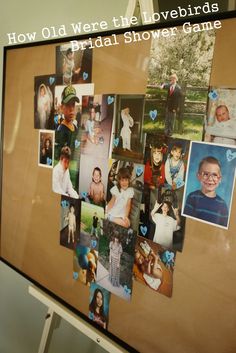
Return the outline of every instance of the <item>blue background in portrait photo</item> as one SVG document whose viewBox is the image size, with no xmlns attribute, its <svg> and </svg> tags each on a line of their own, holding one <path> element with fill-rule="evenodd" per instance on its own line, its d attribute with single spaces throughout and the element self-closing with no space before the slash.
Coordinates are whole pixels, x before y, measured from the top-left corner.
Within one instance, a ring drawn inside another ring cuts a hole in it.
<svg viewBox="0 0 236 353">
<path fill-rule="evenodd" d="M 98 288 L 102 291 L 104 299 L 103 307 L 104 309 L 104 313 L 108 319 L 109 308 L 110 294 L 110 292 L 99 285 L 93 282 L 90 285 L 90 297 L 89 304 L 92 301 L 95 290 Z"/>
<path fill-rule="evenodd" d="M 235 158 L 228 162 L 226 154 L 229 149 L 236 157 L 236 148 L 231 146 L 222 146 L 211 144 L 192 142 L 188 171 L 188 176 L 185 194 L 184 204 L 188 195 L 188 194 L 196 190 L 201 190 L 201 185 L 197 178 L 198 167 L 201 160 L 207 156 L 211 156 L 217 158 L 221 165 L 222 180 L 216 190 L 217 195 L 218 195 L 224 199 L 229 209 L 230 209 L 233 188 L 234 186 L 234 176 L 236 164 L 236 158 Z"/>
</svg>

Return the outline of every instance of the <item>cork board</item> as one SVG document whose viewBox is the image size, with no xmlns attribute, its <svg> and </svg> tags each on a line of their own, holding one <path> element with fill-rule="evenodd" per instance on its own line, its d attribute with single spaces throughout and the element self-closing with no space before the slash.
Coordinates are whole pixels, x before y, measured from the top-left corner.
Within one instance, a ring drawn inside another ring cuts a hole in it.
<svg viewBox="0 0 236 353">
<path fill-rule="evenodd" d="M 38 131 L 33 128 L 34 101 L 33 103 L 34 76 L 54 74 L 55 70 L 55 44 L 48 44 L 7 50 L 4 97 L 3 160 L 2 183 L 1 248 L 1 257 L 83 314 L 88 315 L 89 288 L 72 279 L 73 252 L 59 245 L 60 197 L 51 191 L 51 170 L 37 167 Z M 134 280 L 132 299 L 129 303 L 113 295 L 110 305 L 109 331 L 120 339 L 141 352 L 183 352 L 194 353 L 198 352 L 233 353 L 236 348 L 235 328 L 236 324 L 236 286 L 235 282 L 236 270 L 236 240 L 235 235 L 236 199 L 234 194 L 230 227 L 228 231 L 191 220 L 187 220 L 184 250 L 177 257 L 174 275 L 174 293 L 171 299 L 155 293 Z M 150 46 L 148 41 L 124 45 L 121 38 L 120 45 L 95 49 L 93 59 L 93 81 L 95 85 L 95 93 L 144 94 L 147 75 L 146 69 Z M 235 47 L 236 37 L 235 27 L 236 19 L 222 20 L 222 29 L 217 31 L 211 79 L 211 85 L 230 87 L 236 87 Z"/>
</svg>

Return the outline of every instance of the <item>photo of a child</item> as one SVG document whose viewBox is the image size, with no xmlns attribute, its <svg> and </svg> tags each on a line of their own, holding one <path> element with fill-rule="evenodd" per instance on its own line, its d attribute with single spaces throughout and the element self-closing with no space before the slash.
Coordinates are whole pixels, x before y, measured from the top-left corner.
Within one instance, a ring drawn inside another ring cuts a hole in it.
<svg viewBox="0 0 236 353">
<path fill-rule="evenodd" d="M 49 75 L 51 76 L 44 75 L 46 76 L 36 76 L 34 80 L 34 91 L 35 89 L 34 98 L 34 129 L 52 129 L 54 98 L 53 100 L 55 85 L 55 75 Z"/>
<path fill-rule="evenodd" d="M 102 207 L 82 201 L 81 206 L 80 229 L 81 227 L 79 244 L 85 246 L 95 248 L 97 249 L 98 245 L 98 240 L 101 234 L 102 228 L 102 224 L 104 217 L 104 210 Z"/>
<path fill-rule="evenodd" d="M 57 80 L 58 84 L 68 85 L 69 84 L 77 84 L 90 83 L 92 75 L 92 53 L 94 52 L 85 45 L 84 50 L 80 50 L 73 51 L 72 48 L 71 43 L 66 43 L 56 47 L 56 68 Z"/>
<path fill-rule="evenodd" d="M 81 154 L 101 158 L 108 158 L 110 155 L 110 149 L 112 126 L 113 122 L 114 108 L 114 103 L 115 99 L 114 95 L 106 94 L 100 94 L 96 95 L 83 95 L 82 100 L 81 129 L 82 127 L 81 146 Z"/>
<path fill-rule="evenodd" d="M 81 67 L 75 68 L 74 53 L 71 48 L 68 48 L 64 54 L 62 50 L 61 52 L 64 58 L 63 59 L 63 84 L 67 85 L 72 83 L 72 79 L 73 75 L 78 75 L 81 70 Z"/>
<path fill-rule="evenodd" d="M 123 125 L 121 129 L 120 136 L 121 134 L 122 140 L 122 146 L 124 150 L 128 150 L 131 151 L 131 130 L 130 128 L 134 125 L 134 121 L 132 117 L 129 115 L 130 111 L 129 107 L 122 109 L 121 113 L 121 117 Z"/>
<path fill-rule="evenodd" d="M 128 229 L 104 219 L 103 224 L 103 231 L 99 238 L 97 274 L 96 282 L 104 288 L 126 300 L 130 300 L 132 292 L 132 274 L 134 259 L 135 242 L 136 238 L 136 232 L 129 228 Z"/>
<path fill-rule="evenodd" d="M 182 207 L 182 203 L 185 181 L 185 173 L 189 147 L 189 141 L 186 140 L 148 133 L 146 137 L 145 160 L 144 183 L 144 188 L 140 213 L 139 235 L 158 243 L 164 247 L 179 251 L 182 251 L 183 246 L 185 219 L 179 214 Z"/>
<path fill-rule="evenodd" d="M 96 144 L 96 146 L 99 142 L 99 127 L 96 127 L 95 122 L 96 124 L 95 119 L 96 115 L 95 108 L 91 107 L 93 108 L 90 108 L 88 120 L 87 118 L 85 125 L 85 130 L 87 135 L 87 139 L 93 144 Z"/>
<path fill-rule="evenodd" d="M 151 210 L 151 215 L 152 219 L 155 224 L 155 232 L 153 240 L 155 242 L 166 248 L 173 248 L 173 232 L 180 229 L 180 220 L 178 208 L 174 209 L 171 203 L 166 201 L 161 204 L 156 203 L 152 211 Z"/>
<path fill-rule="evenodd" d="M 110 242 L 109 245 L 109 279 L 112 285 L 116 287 L 120 287 L 120 264 L 121 256 L 123 251 L 118 234 L 114 234 L 114 236 Z"/>
<path fill-rule="evenodd" d="M 83 155 L 83 153 L 80 157 L 80 166 L 86 166 L 86 168 L 80 168 L 79 183 L 80 196 L 82 200 L 95 205 L 105 208 L 105 203 L 107 192 L 105 185 L 107 184 L 108 176 L 108 162 L 106 159 L 93 157 L 89 155 Z"/>
<path fill-rule="evenodd" d="M 167 150 L 166 145 L 159 143 L 161 144 L 156 144 L 150 145 L 150 159 L 147 160 L 145 164 L 144 183 L 148 185 L 149 189 L 153 190 L 162 186 L 164 186 L 165 180 L 165 169 L 164 156 Z"/>
<path fill-rule="evenodd" d="M 183 209 L 183 215 L 211 224 L 225 228 L 228 228 L 233 189 L 234 187 L 234 181 L 236 161 L 234 156 L 236 152 L 236 149 L 232 147 L 223 146 L 212 144 L 192 142 L 191 145 L 191 152 L 188 170 L 187 186 L 185 190 L 185 201 Z"/>
<path fill-rule="evenodd" d="M 98 226 L 99 218 L 97 216 L 97 212 L 94 212 L 94 214 L 92 220 L 91 235 L 94 236 L 94 234 L 97 239 L 98 237 Z"/>
<path fill-rule="evenodd" d="M 185 170 L 184 163 L 182 159 L 183 148 L 181 144 L 175 143 L 174 143 L 171 148 L 170 154 L 167 158 L 166 162 L 165 163 L 165 177 L 168 187 L 174 190 L 179 188 L 183 186 L 184 184 L 184 174 Z"/>
<path fill-rule="evenodd" d="M 76 245 L 79 240 L 80 234 L 80 200 L 72 198 L 66 196 L 62 196 L 61 199 L 61 208 L 60 231 L 60 245 L 64 246 L 70 249 L 75 249 Z"/>
<path fill-rule="evenodd" d="M 137 239 L 135 249 L 135 257 L 133 270 L 135 279 L 141 282 L 151 289 L 166 296 L 171 297 L 172 293 L 173 283 L 173 275 L 175 260 L 175 252 L 170 251 L 165 249 L 158 244 L 152 242 L 152 241 L 138 236 Z"/>
<path fill-rule="evenodd" d="M 52 190 L 56 193 L 63 195 L 65 195 L 76 199 L 80 198 L 77 192 L 74 188 L 71 181 L 69 170 L 70 160 L 71 156 L 71 152 L 70 148 L 66 146 L 61 149 L 60 158 L 59 162 L 57 163 L 53 169 L 52 182 Z"/>
<path fill-rule="evenodd" d="M 130 227 L 130 221 L 129 217 L 131 208 L 131 201 L 134 195 L 134 191 L 130 184 L 131 178 L 130 169 L 123 167 L 119 169 L 117 177 L 117 185 L 113 186 L 110 191 L 112 196 L 111 200 L 108 203 L 106 209 L 106 215 L 109 220 L 113 222 L 126 228 Z"/>
<path fill-rule="evenodd" d="M 54 144 L 54 132 L 52 131 L 44 130 L 40 130 L 39 133 L 39 164 L 40 166 L 52 168 L 53 165 L 54 151 L 52 147 Z"/>
<path fill-rule="evenodd" d="M 117 95 L 115 103 L 116 106 L 115 111 L 115 118 L 113 132 L 113 141 L 112 158 L 116 159 L 120 159 L 131 160 L 134 162 L 141 163 L 143 162 L 144 136 L 142 129 L 143 125 L 144 111 L 144 95 Z"/>
<path fill-rule="evenodd" d="M 100 168 L 99 167 L 95 167 L 92 174 L 92 181 L 89 188 L 89 197 L 94 204 L 96 204 L 100 205 L 105 201 L 104 196 L 105 198 L 105 190 L 104 185 L 102 182 L 102 173 Z"/>
</svg>

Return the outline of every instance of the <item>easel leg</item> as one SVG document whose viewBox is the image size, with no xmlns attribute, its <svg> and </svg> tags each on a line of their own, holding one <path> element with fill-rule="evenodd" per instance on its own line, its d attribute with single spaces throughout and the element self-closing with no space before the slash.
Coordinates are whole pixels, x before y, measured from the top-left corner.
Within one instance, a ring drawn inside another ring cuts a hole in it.
<svg viewBox="0 0 236 353">
<path fill-rule="evenodd" d="M 38 353 L 47 353 L 51 340 L 52 335 L 55 328 L 59 327 L 60 321 L 61 319 L 59 315 L 54 312 L 50 307 L 45 318 L 45 322 L 41 339 L 39 348 Z"/>
</svg>

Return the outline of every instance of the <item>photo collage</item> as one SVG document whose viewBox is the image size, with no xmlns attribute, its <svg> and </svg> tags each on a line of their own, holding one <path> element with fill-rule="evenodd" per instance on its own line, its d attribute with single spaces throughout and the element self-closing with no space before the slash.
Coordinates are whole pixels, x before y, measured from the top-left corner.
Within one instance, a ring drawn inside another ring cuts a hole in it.
<svg viewBox="0 0 236 353">
<path fill-rule="evenodd" d="M 128 301 L 132 300 L 134 280 L 167 297 L 171 297 L 173 290 L 173 276 L 177 252 L 183 252 L 184 246 L 186 217 L 225 229 L 230 226 L 230 214 L 234 184 L 236 163 L 236 88 L 209 87 L 211 66 L 214 50 L 214 34 L 205 32 L 186 36 L 179 30 L 176 37 L 170 38 L 167 47 L 165 38 L 152 39 L 146 94 L 116 94 L 112 91 L 94 95 L 95 86 L 92 80 L 92 68 L 93 50 L 88 48 L 73 52 L 69 43 L 55 47 L 56 55 L 55 74 L 34 77 L 34 128 L 39 130 L 38 149 L 38 166 L 52 169 L 52 184 L 48 187 L 61 196 L 61 215 L 59 229 L 59 244 L 73 252 L 71 272 L 73 279 L 89 287 L 90 295 L 88 299 L 88 317 L 101 328 L 108 329 L 110 293 Z M 193 61 L 194 56 L 201 58 L 198 69 Z M 185 50 L 184 57 L 178 46 Z"/>
</svg>

